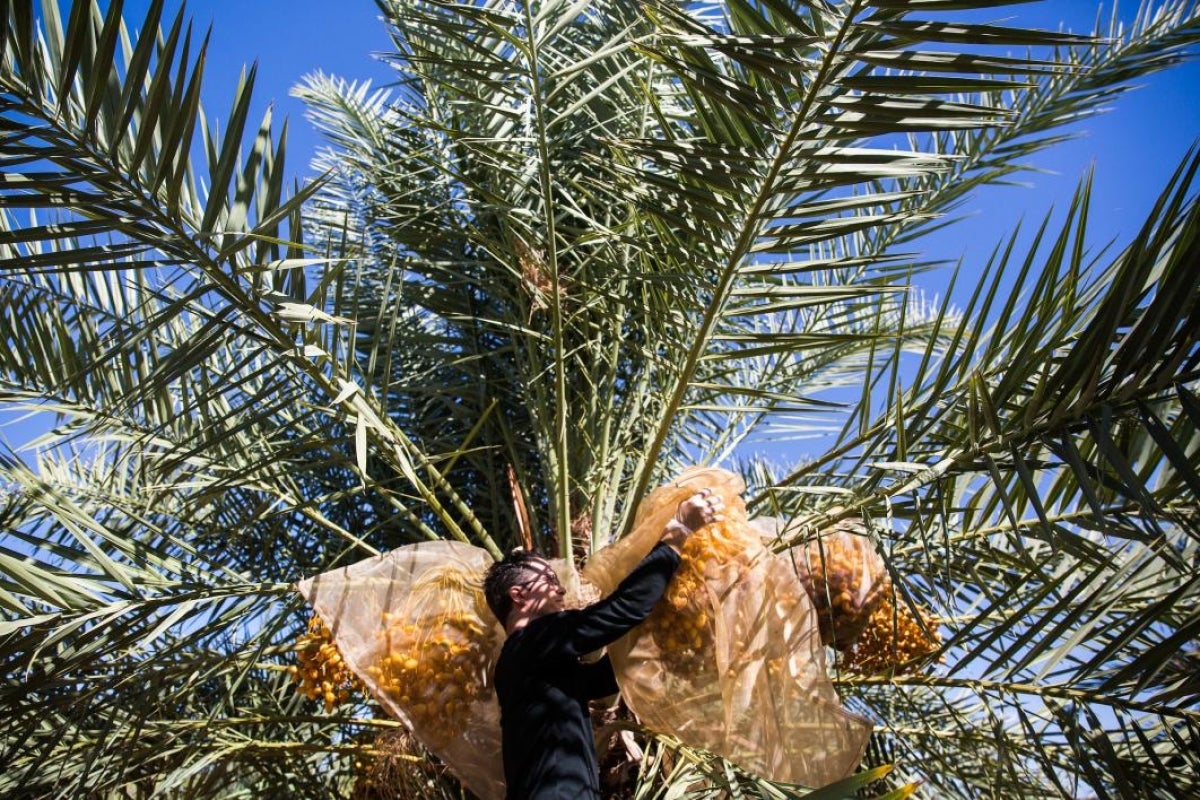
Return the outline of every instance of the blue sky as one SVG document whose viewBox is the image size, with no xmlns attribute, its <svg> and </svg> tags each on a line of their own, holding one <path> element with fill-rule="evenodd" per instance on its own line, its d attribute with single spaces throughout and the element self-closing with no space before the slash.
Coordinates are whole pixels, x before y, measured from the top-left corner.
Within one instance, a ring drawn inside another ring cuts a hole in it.
<svg viewBox="0 0 1200 800">
<path fill-rule="evenodd" d="M 378 86 L 389 82 L 392 71 L 374 56 L 391 45 L 373 0 L 340 0 L 336 3 L 313 0 L 196 0 L 187 7 L 197 26 L 212 25 L 212 42 L 206 76 L 207 113 L 223 116 L 242 66 L 257 60 L 259 73 L 255 93 L 259 114 L 268 102 L 291 121 L 289 143 L 291 168 L 303 175 L 319 140 L 303 117 L 303 105 L 287 94 L 306 72 L 321 70 L 349 79 L 372 79 Z M 1098 228 L 1129 236 L 1176 165 L 1200 134 L 1200 63 L 1193 63 L 1150 77 L 1144 87 L 1121 97 L 1110 112 L 1082 123 L 1082 138 L 1039 157 L 1038 165 L 1056 174 L 1027 176 L 1036 188 L 1005 187 L 985 193 L 971 208 L 986 223 L 981 229 L 1004 231 L 1021 215 L 1038 220 L 1052 203 L 1066 203 L 1089 163 L 1097 165 L 1094 204 Z M 997 11 L 995 18 L 1090 33 L 1100 8 L 1107 19 L 1112 4 L 1101 5 L 1091 0 L 1047 0 Z M 995 239 L 977 231 L 955 234 L 965 253 L 989 251 Z M 148 3 L 144 0 L 126 2 L 126 20 L 140 20 Z M 1121 18 L 1132 19 L 1137 5 L 1121 4 Z"/>
<path fill-rule="evenodd" d="M 303 106 L 287 92 L 304 74 L 318 69 L 349 79 L 369 78 L 382 85 L 390 79 L 391 70 L 373 55 L 389 49 L 390 41 L 372 0 L 341 0 L 336 4 L 314 0 L 257 0 L 198 0 L 187 7 L 198 25 L 212 24 L 213 37 L 206 79 L 209 113 L 221 115 L 243 64 L 258 61 L 259 76 L 255 94 L 260 111 L 268 101 L 291 120 L 290 145 L 293 169 L 301 170 L 319 142 L 303 117 Z M 1144 87 L 1121 97 L 1110 112 L 1081 124 L 1083 138 L 1039 157 L 1038 164 L 1055 175 L 1031 175 L 1035 190 L 1012 187 L 986 193 L 972 209 L 989 220 L 1012 220 L 1024 215 L 1039 218 L 1053 202 L 1067 202 L 1085 168 L 1094 161 L 1097 167 L 1094 212 L 1099 215 L 1098 224 L 1116 234 L 1130 235 L 1188 147 L 1200 136 L 1200 64 L 1194 62 L 1149 78 Z M 1091 0 L 1046 0 L 997 12 L 996 20 L 1011 19 L 1051 28 L 1063 26 L 1076 32 L 1090 32 L 1101 7 L 1106 18 L 1112 4 L 1101 5 Z M 969 253 L 978 245 L 985 253 L 994 241 L 965 233 L 956 236 Z M 145 0 L 127 2 L 127 20 L 139 19 L 147 4 Z M 1121 18 L 1132 19 L 1137 6 L 1123 3 Z M 1012 226 L 996 224 L 998 231 Z"/>
<path fill-rule="evenodd" d="M 1026 176 L 1034 187 L 994 187 L 979 193 L 965 210 L 973 218 L 929 242 L 930 255 L 945 259 L 963 258 L 968 287 L 1001 235 L 1023 218 L 1031 228 L 1052 208 L 1064 208 L 1089 164 L 1095 166 L 1092 233 L 1093 241 L 1126 240 L 1134 233 L 1175 166 L 1200 135 L 1200 64 L 1195 61 L 1148 78 L 1144 87 L 1120 97 L 1110 112 L 1080 124 L 1080 139 L 1042 154 L 1036 164 L 1051 173 Z M 335 3 L 311 0 L 195 0 L 186 7 L 199 31 L 213 27 L 206 73 L 204 103 L 209 118 L 225 118 L 241 69 L 252 62 L 259 63 L 252 120 L 273 103 L 276 115 L 289 118 L 289 170 L 299 177 L 311 175 L 308 163 L 320 142 L 303 115 L 303 105 L 288 92 L 307 73 L 320 70 L 353 80 L 370 79 L 377 85 L 387 84 L 393 72 L 376 55 L 391 48 L 388 34 L 373 0 L 341 0 Z M 1101 5 L 1090 0 L 1048 0 L 998 11 L 994 19 L 1090 33 Z M 125 5 L 126 22 L 135 29 L 144 16 L 149 0 L 130 0 Z M 0 427 L 0 434 L 16 445 L 25 437 L 12 427 Z M 1137 7 L 1131 3 L 1119 16 L 1131 20 Z M 180 3 L 169 0 L 166 13 L 173 16 Z M 937 292 L 936 276 L 927 289 Z"/>
</svg>

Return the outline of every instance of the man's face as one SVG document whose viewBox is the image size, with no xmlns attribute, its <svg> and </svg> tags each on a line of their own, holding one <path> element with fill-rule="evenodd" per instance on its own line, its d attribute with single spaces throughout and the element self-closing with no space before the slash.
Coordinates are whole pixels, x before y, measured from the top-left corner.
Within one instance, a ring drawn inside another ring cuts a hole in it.
<svg viewBox="0 0 1200 800">
<path fill-rule="evenodd" d="M 535 617 L 562 611 L 564 607 L 564 599 L 566 592 L 550 564 L 544 560 L 539 559 L 528 564 L 524 570 L 526 577 L 512 587 L 514 603 L 520 604 L 521 608 Z"/>
</svg>

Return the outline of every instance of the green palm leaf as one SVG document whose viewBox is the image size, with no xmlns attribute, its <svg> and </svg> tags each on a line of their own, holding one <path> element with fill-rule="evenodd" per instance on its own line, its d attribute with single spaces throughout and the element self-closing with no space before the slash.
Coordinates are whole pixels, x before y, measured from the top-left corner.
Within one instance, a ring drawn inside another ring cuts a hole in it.
<svg viewBox="0 0 1200 800">
<path fill-rule="evenodd" d="M 56 425 L 35 443 L 36 464 L 0 452 L 0 663 L 4 664 L 1 788 L 34 796 L 334 796 L 348 792 L 361 735 L 385 727 L 366 705 L 323 716 L 290 689 L 289 654 L 301 625 L 291 581 L 406 542 L 451 536 L 499 551 L 520 541 L 514 491 L 529 509 L 535 544 L 584 556 L 627 528 L 646 488 L 693 461 L 741 463 L 756 511 L 817 528 L 847 516 L 866 515 L 897 587 L 897 604 L 930 604 L 939 615 L 944 663 L 881 678 L 839 673 L 844 693 L 880 723 L 870 760 L 896 770 L 864 773 L 815 797 L 869 790 L 904 797 L 915 780 L 942 796 L 1184 795 L 1194 790 L 1197 429 L 1194 156 L 1187 159 L 1137 238 L 1113 252 L 1088 250 L 1086 184 L 1060 226 L 1047 219 L 1028 254 L 1002 243 L 965 310 L 924 301 L 913 282 L 936 265 L 906 250 L 944 224 L 978 185 L 1013 180 L 1039 152 L 1144 76 L 1180 61 L 1200 34 L 1194 2 L 1163 2 L 1104 40 L 974 21 L 992 2 L 457 3 L 384 1 L 398 83 L 389 91 L 315 74 L 296 89 L 329 142 L 321 181 L 288 192 L 284 140 L 270 117 L 251 119 L 252 69 L 236 89 L 219 134 L 199 105 L 206 43 L 156 1 L 132 38 L 119 4 L 74 3 L 65 22 L 55 4 L 12 3 L 0 36 L 0 315 L 0 399 L 6 409 L 56 415 Z M 659 740 L 643 762 L 642 797 L 729 792 L 765 797 L 810 796 Z M 799 466 L 748 459 L 756 442 L 816 434 L 830 443 L 826 454 Z"/>
</svg>

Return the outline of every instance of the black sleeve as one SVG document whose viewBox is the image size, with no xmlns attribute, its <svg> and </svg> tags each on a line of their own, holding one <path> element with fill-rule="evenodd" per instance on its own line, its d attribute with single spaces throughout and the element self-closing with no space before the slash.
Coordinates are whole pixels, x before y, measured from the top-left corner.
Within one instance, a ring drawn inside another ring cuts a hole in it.
<svg viewBox="0 0 1200 800">
<path fill-rule="evenodd" d="M 631 629 L 645 620 L 663 594 L 680 561 L 678 553 L 666 544 L 659 543 L 618 586 L 608 597 L 582 610 L 570 612 L 562 633 L 562 643 L 570 656 L 577 657 L 596 651 L 617 640 Z"/>
</svg>

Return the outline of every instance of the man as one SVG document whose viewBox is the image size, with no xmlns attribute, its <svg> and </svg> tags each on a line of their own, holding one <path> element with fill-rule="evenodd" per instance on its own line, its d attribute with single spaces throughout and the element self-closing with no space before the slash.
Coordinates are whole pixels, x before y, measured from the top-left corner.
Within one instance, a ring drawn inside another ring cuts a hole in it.
<svg viewBox="0 0 1200 800">
<path fill-rule="evenodd" d="M 681 503 L 658 544 L 608 597 L 583 609 L 563 610 L 565 591 L 547 560 L 528 552 L 515 551 L 489 569 L 484 589 L 489 606 L 508 634 L 495 670 L 495 684 L 501 710 L 502 752 L 508 800 L 576 800 L 600 797 L 599 773 L 588 702 L 619 691 L 608 656 L 588 664 L 579 659 L 609 645 L 645 619 L 665 590 L 680 561 L 679 550 L 692 530 L 719 518 L 723 506 L 720 497 L 707 488 Z"/>
</svg>

